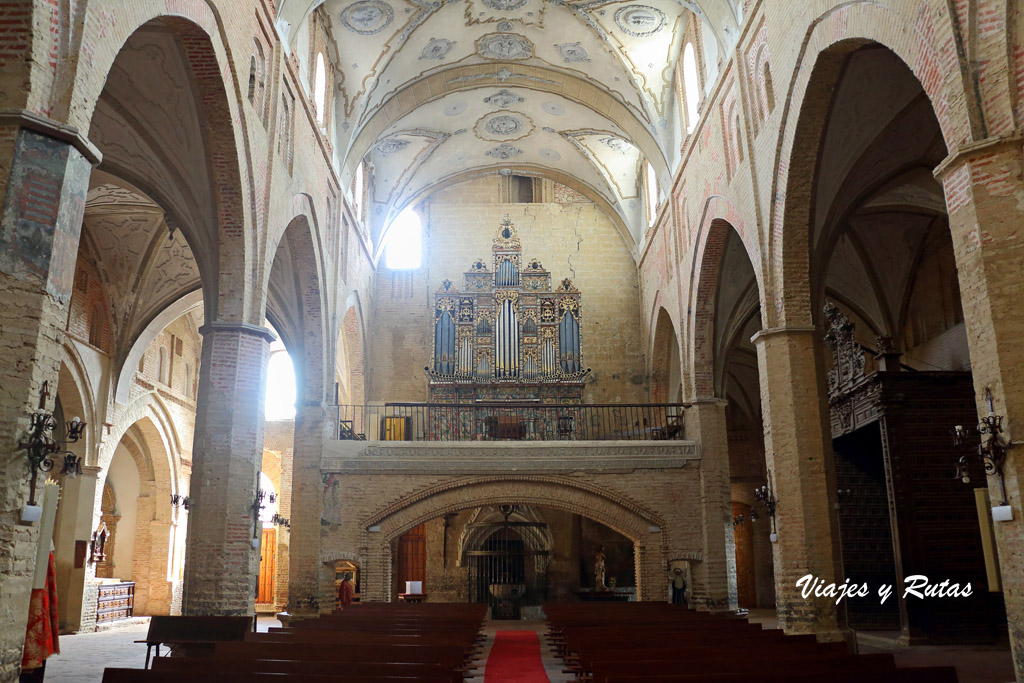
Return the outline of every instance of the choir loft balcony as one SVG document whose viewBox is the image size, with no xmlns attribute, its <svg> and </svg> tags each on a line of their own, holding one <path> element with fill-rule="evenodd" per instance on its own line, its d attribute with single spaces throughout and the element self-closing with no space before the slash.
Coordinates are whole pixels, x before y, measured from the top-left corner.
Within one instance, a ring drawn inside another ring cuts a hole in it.
<svg viewBox="0 0 1024 683">
<path fill-rule="evenodd" d="M 338 439 L 361 441 L 476 441 L 660 441 L 685 439 L 685 404 L 673 403 L 627 404 L 543 404 L 536 402 L 479 403 L 470 404 L 454 403 L 393 403 L 338 406 L 339 424 Z"/>
<path fill-rule="evenodd" d="M 395 403 L 338 407 L 340 428 L 337 438 L 325 444 L 322 471 L 326 473 L 367 474 L 428 474 L 442 472 L 452 475 L 604 474 L 675 470 L 700 463 L 698 445 L 685 438 L 684 411 L 687 404 L 542 404 L 521 402 L 496 404 Z"/>
</svg>

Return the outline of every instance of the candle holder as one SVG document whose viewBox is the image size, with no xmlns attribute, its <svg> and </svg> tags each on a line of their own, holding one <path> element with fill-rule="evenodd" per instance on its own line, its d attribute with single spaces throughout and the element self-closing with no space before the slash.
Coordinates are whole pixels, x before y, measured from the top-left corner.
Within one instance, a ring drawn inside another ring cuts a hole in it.
<svg viewBox="0 0 1024 683">
<path fill-rule="evenodd" d="M 60 473 L 73 478 L 82 473 L 80 456 L 68 451 L 61 452 L 64 445 L 77 442 L 84 434 L 86 423 L 77 416 L 65 423 L 66 439 L 56 441 L 53 437 L 53 431 L 58 425 L 56 418 L 45 409 L 45 402 L 49 394 L 48 381 L 44 381 L 40 391 L 39 407 L 32 413 L 29 431 L 25 439 L 18 442 L 18 448 L 24 451 L 29 462 L 30 474 L 30 493 L 28 506 L 36 506 L 35 493 L 39 472 L 51 472 L 55 465 L 55 458 L 64 457 Z"/>
<path fill-rule="evenodd" d="M 986 386 L 985 397 L 988 408 L 988 415 L 981 418 L 976 428 L 981 441 L 976 446 L 972 446 L 966 429 L 961 425 L 956 425 L 951 432 L 956 447 L 973 449 L 960 457 L 957 463 L 955 477 L 967 484 L 971 483 L 970 466 L 972 461 L 980 461 L 987 476 L 997 476 L 1002 494 L 1001 506 L 1008 506 L 1006 489 L 1003 471 L 1009 446 L 1002 436 L 1002 415 L 995 415 L 993 398 L 990 388 Z"/>
<path fill-rule="evenodd" d="M 176 508 L 181 507 L 188 511 L 194 507 L 195 503 L 193 499 L 187 495 L 177 494 L 171 494 L 170 498 L 172 506 Z"/>
<path fill-rule="evenodd" d="M 777 531 L 775 518 L 776 514 L 777 500 L 772 485 L 771 471 L 767 472 L 767 484 L 755 489 L 754 493 L 755 499 L 764 505 L 771 520 L 771 533 L 773 537 L 777 537 Z"/>
</svg>

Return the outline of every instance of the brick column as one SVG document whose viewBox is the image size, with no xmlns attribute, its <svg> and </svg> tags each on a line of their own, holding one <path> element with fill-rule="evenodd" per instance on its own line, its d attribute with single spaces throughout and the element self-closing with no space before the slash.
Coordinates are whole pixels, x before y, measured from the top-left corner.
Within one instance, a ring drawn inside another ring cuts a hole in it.
<svg viewBox="0 0 1024 683">
<path fill-rule="evenodd" d="M 289 554 L 289 612 L 295 614 L 315 614 L 316 610 L 310 606 L 310 598 L 317 597 L 319 592 L 320 532 L 323 498 L 323 481 L 321 477 L 321 461 L 324 442 L 330 435 L 332 421 L 328 420 L 324 403 L 316 402 L 298 406 L 296 412 L 294 446 L 292 465 L 291 527 Z M 333 602 L 327 606 L 320 600 L 319 610 L 328 611 L 333 610 Z"/>
<path fill-rule="evenodd" d="M 28 462 L 17 446 L 28 430 L 30 413 L 39 406 L 42 382 L 50 383 L 44 407 L 53 410 L 60 364 L 60 335 L 66 323 L 91 164 L 100 158 L 93 148 L 73 130 L 25 113 L 0 115 L 0 189 L 4 194 L 0 233 L 0 356 L 0 504 L 0 681 L 17 681 L 21 660 L 39 524 L 21 524 L 21 510 L 28 499 Z"/>
<path fill-rule="evenodd" d="M 752 338 L 757 348 L 767 463 L 778 504 L 776 515 L 778 539 L 773 545 L 777 613 L 780 624 L 788 634 L 815 633 L 820 640 L 844 640 L 847 634 L 840 624 L 836 605 L 829 599 L 803 598 L 795 582 L 810 573 L 826 584 L 841 581 L 838 558 L 838 537 L 828 494 L 833 479 L 830 438 L 826 436 L 827 410 L 819 378 L 814 329 L 779 328 L 763 330 Z"/>
<path fill-rule="evenodd" d="M 1024 165 L 1021 137 L 981 141 L 956 152 L 936 170 L 936 176 L 943 183 L 954 247 L 979 415 L 989 414 L 984 398 L 986 386 L 992 390 L 995 413 L 1003 416 L 1004 438 L 1012 444 L 1004 470 L 1009 504 L 1013 509 L 1013 521 L 994 523 L 1000 568 L 1017 680 L 1024 680 L 1024 630 L 1017 625 L 1024 623 L 1024 513 L 1021 502 L 1021 483 L 1024 478 L 1024 454 L 1020 444 L 1024 436 L 1024 310 Z M 996 477 L 989 477 L 990 498 L 994 506 L 1001 502 L 1002 490 Z"/>
<path fill-rule="evenodd" d="M 252 510 L 257 490 L 264 436 L 264 411 L 269 345 L 274 336 L 268 329 L 242 323 L 215 322 L 202 327 L 203 345 L 193 453 L 193 464 L 189 491 L 195 506 L 189 511 L 182 610 L 185 615 L 244 615 L 253 614 L 259 554 L 252 544 L 254 524 Z"/>
<path fill-rule="evenodd" d="M 735 553 L 732 529 L 731 492 L 725 408 L 725 400 L 713 399 L 697 399 L 686 411 L 686 437 L 699 443 L 701 458 L 701 505 L 704 542 L 702 562 L 693 564 L 693 585 L 691 592 L 693 603 L 700 609 L 715 611 L 735 609 L 737 596 L 734 570 L 730 578 L 729 560 Z"/>
<path fill-rule="evenodd" d="M 58 605 L 60 627 L 70 632 L 79 632 L 90 621 L 82 616 L 85 611 L 95 611 L 95 605 L 84 605 L 85 585 L 95 577 L 95 565 L 88 563 L 88 552 L 81 566 L 75 566 L 76 544 L 89 544 L 94 528 L 96 501 L 102 490 L 98 478 L 102 468 L 91 466 L 85 466 L 82 474 L 74 478 L 64 478 L 61 483 L 60 504 L 60 513 L 55 534 L 55 559 L 57 583 L 59 596 L 64 602 Z"/>
</svg>

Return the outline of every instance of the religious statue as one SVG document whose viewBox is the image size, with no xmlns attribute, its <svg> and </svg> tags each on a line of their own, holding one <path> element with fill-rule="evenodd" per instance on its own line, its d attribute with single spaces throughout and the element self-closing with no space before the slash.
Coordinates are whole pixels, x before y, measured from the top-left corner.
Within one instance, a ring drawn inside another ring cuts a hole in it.
<svg viewBox="0 0 1024 683">
<path fill-rule="evenodd" d="M 676 566 L 670 573 L 670 577 L 672 596 L 672 604 L 677 604 L 686 606 L 685 592 L 687 587 L 682 568 Z"/>
<path fill-rule="evenodd" d="M 600 591 L 604 591 L 608 589 L 605 583 L 606 565 L 606 557 L 604 553 L 604 548 L 602 547 L 594 556 L 595 590 Z"/>
</svg>

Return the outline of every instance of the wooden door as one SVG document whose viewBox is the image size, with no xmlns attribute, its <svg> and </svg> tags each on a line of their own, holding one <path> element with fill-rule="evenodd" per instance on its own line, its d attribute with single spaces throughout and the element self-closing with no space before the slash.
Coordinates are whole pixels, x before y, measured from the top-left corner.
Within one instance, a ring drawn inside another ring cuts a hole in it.
<svg viewBox="0 0 1024 683">
<path fill-rule="evenodd" d="M 398 592 L 405 593 L 405 581 L 425 581 L 426 567 L 426 547 L 425 524 L 420 524 L 399 537 L 396 561 L 396 576 Z M 424 593 L 427 589 L 424 584 Z"/>
<path fill-rule="evenodd" d="M 262 529 L 263 534 L 260 554 L 259 577 L 257 604 L 269 604 L 274 602 L 274 596 L 275 563 L 276 547 L 276 528 Z"/>
<path fill-rule="evenodd" d="M 745 518 L 742 523 L 734 526 L 734 533 L 738 608 L 752 608 L 756 606 L 756 594 L 753 547 L 753 524 L 750 520 L 751 514 L 751 507 L 742 503 L 732 502 L 732 508 L 734 519 L 741 515 Z"/>
</svg>

